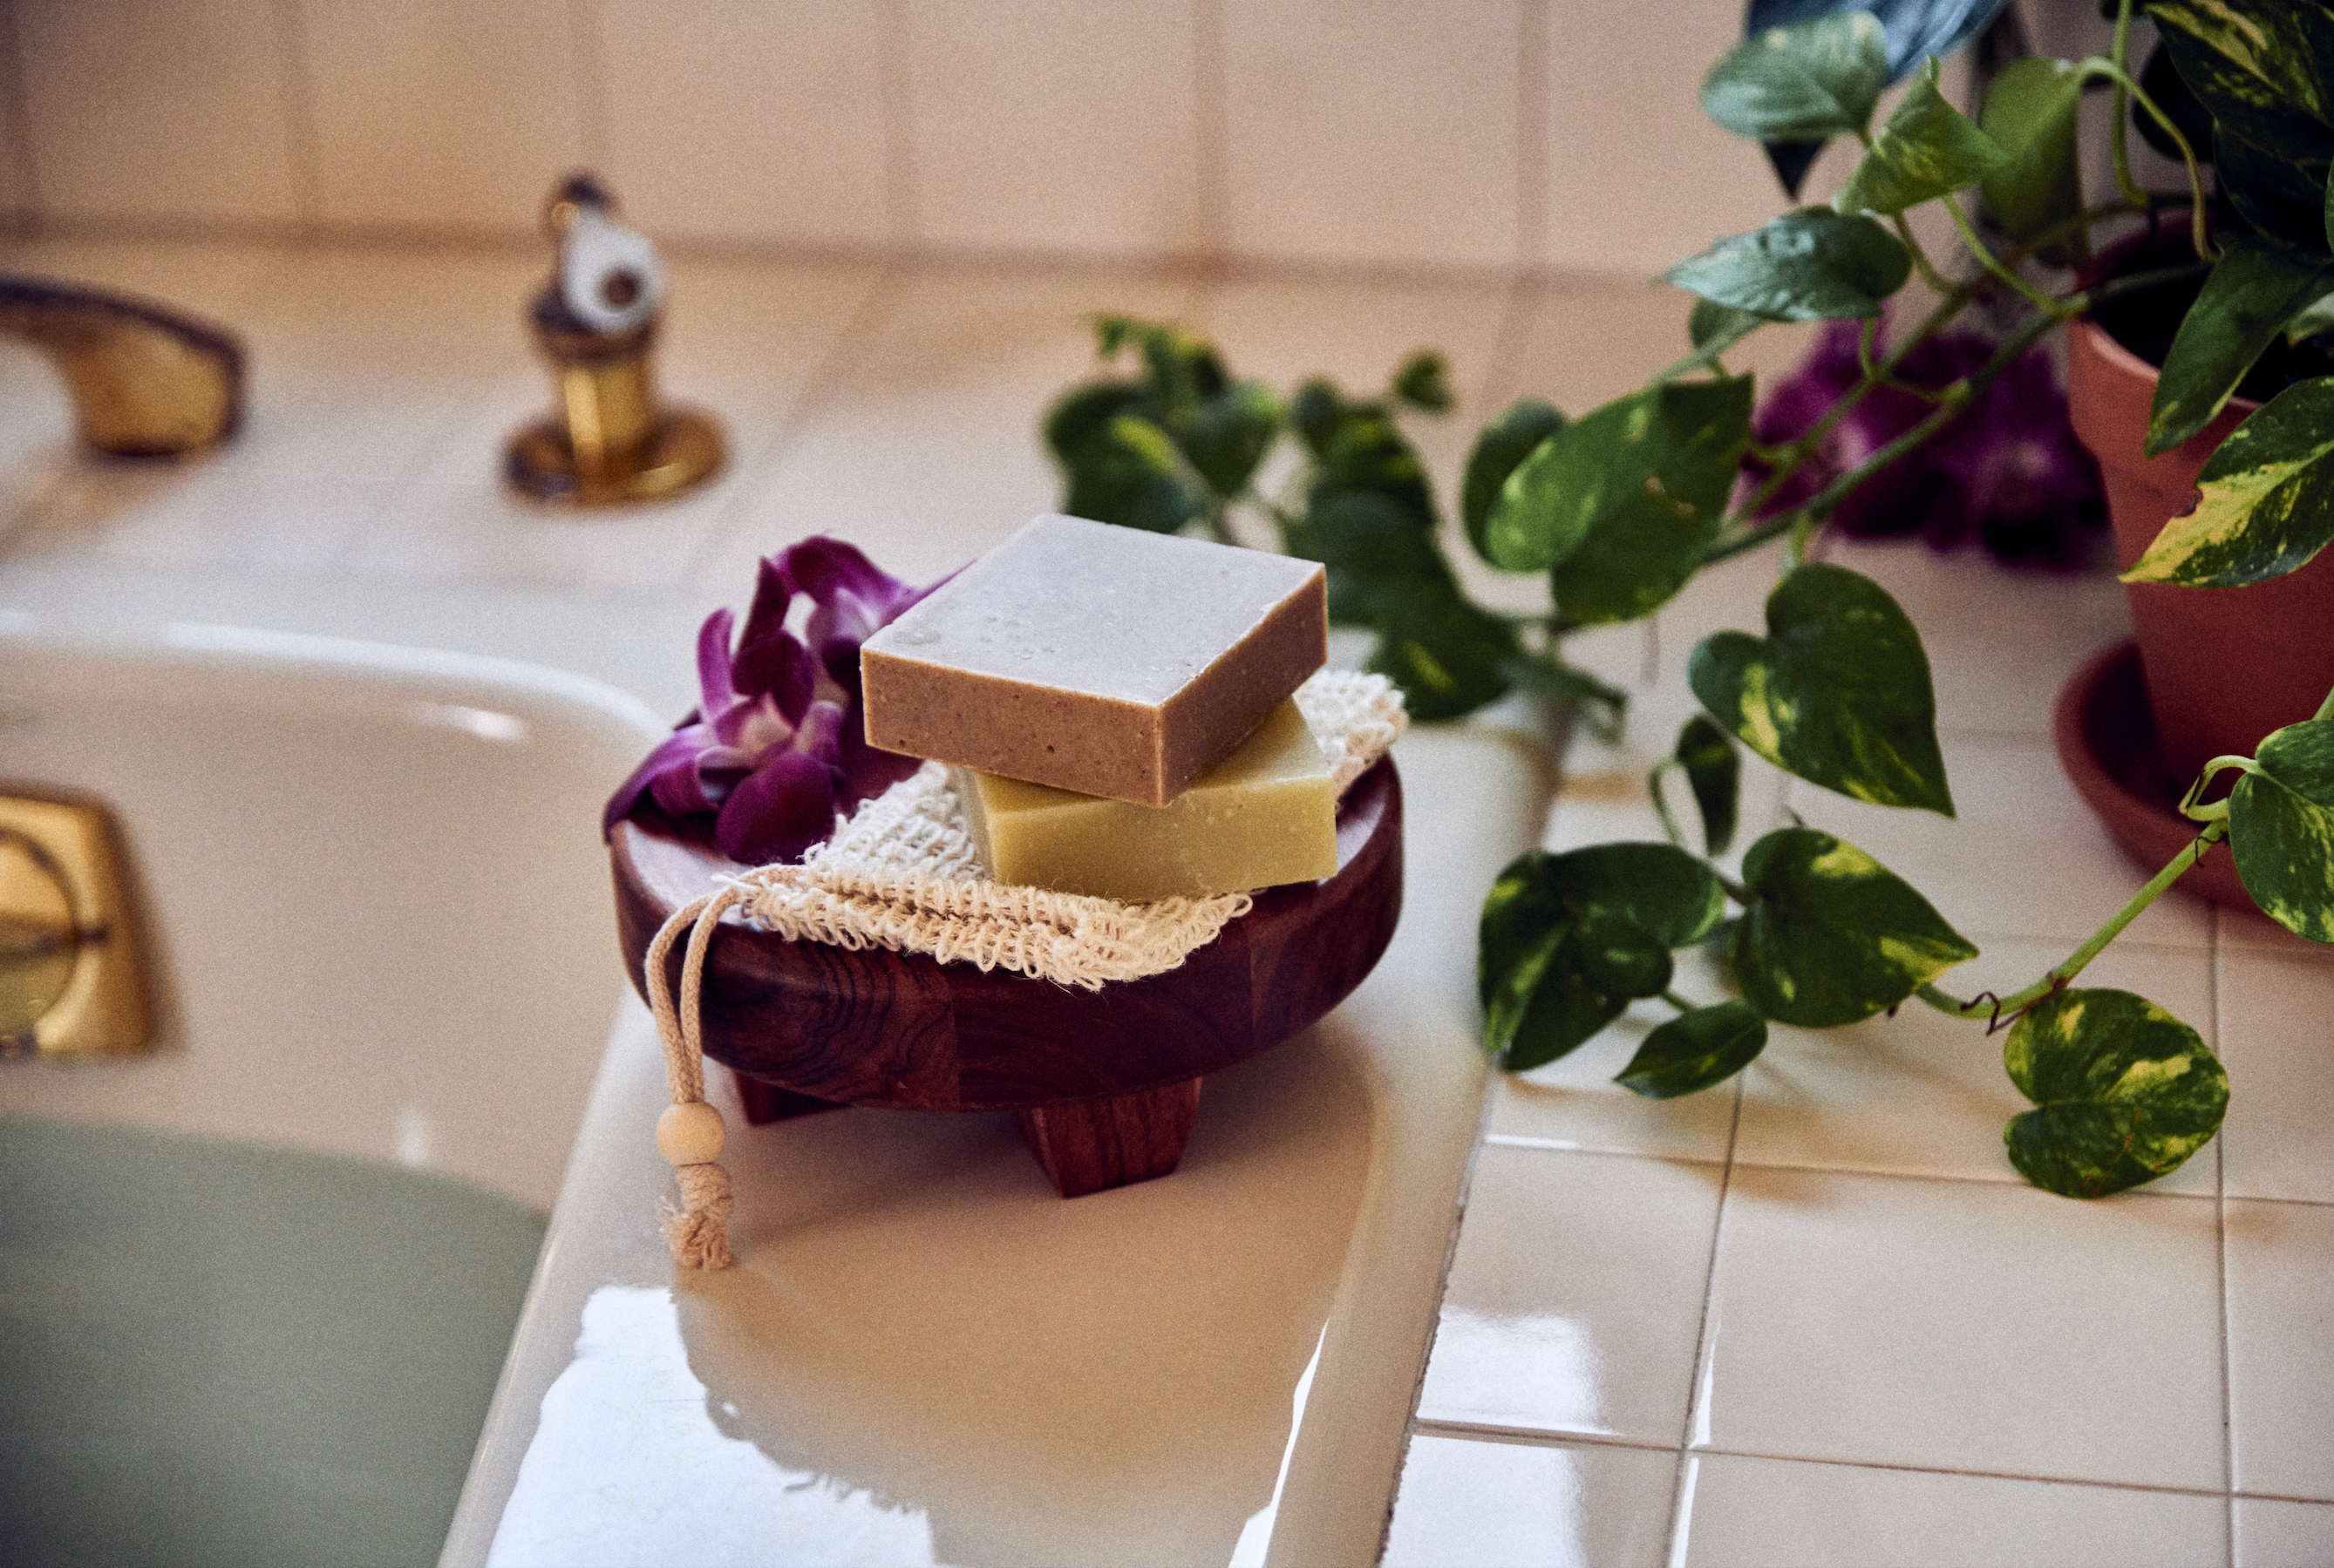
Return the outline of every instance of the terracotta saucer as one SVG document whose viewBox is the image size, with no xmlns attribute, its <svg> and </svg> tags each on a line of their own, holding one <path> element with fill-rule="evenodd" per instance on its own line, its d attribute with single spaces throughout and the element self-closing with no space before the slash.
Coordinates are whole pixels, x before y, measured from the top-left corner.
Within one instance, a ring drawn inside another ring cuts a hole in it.
<svg viewBox="0 0 2334 1568">
<path fill-rule="evenodd" d="M 2054 711 L 2054 739 L 2062 767 L 2078 793 L 2128 854 L 2152 875 L 2194 839 L 2199 825 L 2178 813 L 2178 803 L 2192 779 L 2176 775 L 2159 755 L 2136 642 L 2127 639 L 2090 659 L 2061 690 Z M 2178 880 L 2175 888 L 2248 912 L 2256 909 L 2224 844 L 2216 846 Z"/>
<path fill-rule="evenodd" d="M 705 1054 L 738 1073 L 750 1119 L 758 1121 L 840 1105 L 931 1111 L 1016 1111 L 1032 1149 L 1066 1197 L 1166 1173 L 1179 1160 L 1203 1076 L 1285 1042 L 1324 1015 L 1367 976 L 1390 941 L 1400 909 L 1402 794 L 1390 758 L 1355 780 L 1339 803 L 1336 876 L 1259 892 L 1253 908 L 1172 971 L 1090 991 L 921 955 L 796 942 L 726 920 L 709 948 L 700 1015 Z M 649 941 L 673 910 L 743 869 L 721 855 L 706 836 L 650 809 L 616 826 L 610 842 L 622 943 L 636 989 Z M 683 945 L 675 944 L 667 967 L 677 996 Z"/>
</svg>

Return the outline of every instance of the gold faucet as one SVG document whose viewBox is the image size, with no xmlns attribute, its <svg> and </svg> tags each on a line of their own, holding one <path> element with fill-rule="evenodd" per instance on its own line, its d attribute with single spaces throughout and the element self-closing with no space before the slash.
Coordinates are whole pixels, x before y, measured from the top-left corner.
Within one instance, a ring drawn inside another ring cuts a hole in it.
<svg viewBox="0 0 2334 1568">
<path fill-rule="evenodd" d="M 145 301 L 24 275 L 0 274 L 0 332 L 25 340 L 43 351 L 67 382 L 82 439 L 101 452 L 124 456 L 182 455 L 206 447 L 232 436 L 241 418 L 246 360 L 239 341 L 222 329 Z"/>
<path fill-rule="evenodd" d="M 135 1053 L 153 1048 L 155 1034 L 140 924 L 119 832 L 104 807 L 92 798 L 11 786 L 0 798 L 0 1059 L 34 1055 L 65 1057 Z"/>
<path fill-rule="evenodd" d="M 662 298 L 661 270 L 652 246 L 642 236 L 615 222 L 615 199 L 591 176 L 578 173 L 563 181 L 546 203 L 544 226 L 561 250 L 554 277 L 531 303 L 530 324 L 554 370 L 559 411 L 516 432 L 506 448 L 506 475 L 514 487 L 539 501 L 590 505 L 662 499 L 681 494 L 718 471 L 725 458 L 720 431 L 709 418 L 693 412 L 658 408 L 649 361 Z"/>
</svg>

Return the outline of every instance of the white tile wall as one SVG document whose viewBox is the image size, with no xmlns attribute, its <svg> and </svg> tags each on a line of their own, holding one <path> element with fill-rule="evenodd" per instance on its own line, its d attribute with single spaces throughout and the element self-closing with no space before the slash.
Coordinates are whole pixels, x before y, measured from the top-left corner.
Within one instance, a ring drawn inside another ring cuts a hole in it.
<svg viewBox="0 0 2334 1568">
<path fill-rule="evenodd" d="M 911 103 L 912 207 L 919 236 L 933 245 L 988 251 L 1191 254 L 1206 249 L 1201 210 L 1201 133 L 1196 93 L 1198 40 L 1194 7 L 1122 0 L 908 0 L 904 9 L 906 79 Z"/>
<path fill-rule="evenodd" d="M 18 0 L 14 6 L 37 210 L 47 216 L 139 221 L 181 220 L 287 225 L 301 216 L 295 178 L 294 46 L 284 9 L 273 0 Z"/>
<path fill-rule="evenodd" d="M 905 133 L 889 43 L 893 33 L 890 0 L 601 0 L 589 7 L 604 119 L 605 170 L 633 221 L 658 236 L 730 241 L 874 247 L 914 237 L 897 143 Z"/>
<path fill-rule="evenodd" d="M 393 7 L 370 0 L 301 0 L 296 14 L 305 70 L 304 105 L 313 143 L 314 216 L 323 224 L 345 227 L 508 231 L 540 207 L 549 178 L 584 161 L 584 91 L 573 16 L 564 0 L 501 0 L 485 6 L 464 0 L 405 0 Z"/>
<path fill-rule="evenodd" d="M 1517 4 L 1442 0 L 1245 0 L 1224 6 L 1226 234 L 1232 252 L 1325 262 L 1508 265 L 1524 258 L 1519 190 L 1522 8 Z"/>
<path fill-rule="evenodd" d="M 1694 98 L 1699 78 L 1739 28 L 1739 6 L 1645 7 L 1622 0 L 4 0 L 0 45 L 22 88 L 0 69 L 0 212 L 63 222 L 265 224 L 313 232 L 531 233 L 543 194 L 564 169 L 584 161 L 606 173 L 640 222 L 662 237 L 737 245 L 1184 257 L 1439 269 L 1588 268 L 1643 277 L 1782 205 L 1759 153 L 1706 121 Z"/>
</svg>

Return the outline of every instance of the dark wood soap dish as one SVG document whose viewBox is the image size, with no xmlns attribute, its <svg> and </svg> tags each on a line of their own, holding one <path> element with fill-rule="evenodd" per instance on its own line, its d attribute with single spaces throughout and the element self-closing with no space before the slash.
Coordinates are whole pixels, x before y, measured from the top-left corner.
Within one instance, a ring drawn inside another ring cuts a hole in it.
<svg viewBox="0 0 2334 1568">
<path fill-rule="evenodd" d="M 1253 908 L 1173 971 L 1089 991 L 921 955 L 792 941 L 728 918 L 708 948 L 700 1015 L 704 1053 L 736 1072 L 751 1121 L 835 1107 L 1017 1111 L 1025 1140 L 1064 1198 L 1167 1175 L 1181 1158 L 1204 1076 L 1293 1038 L 1359 985 L 1386 949 L 1398 917 L 1402 893 L 1401 789 L 1392 759 L 1383 759 L 1355 782 L 1339 803 L 1337 874 L 1258 893 Z M 645 808 L 610 836 L 621 938 L 635 988 L 649 942 L 672 912 L 743 868 L 719 853 L 709 833 Z M 678 996 L 684 944 L 673 945 L 667 976 Z"/>
</svg>

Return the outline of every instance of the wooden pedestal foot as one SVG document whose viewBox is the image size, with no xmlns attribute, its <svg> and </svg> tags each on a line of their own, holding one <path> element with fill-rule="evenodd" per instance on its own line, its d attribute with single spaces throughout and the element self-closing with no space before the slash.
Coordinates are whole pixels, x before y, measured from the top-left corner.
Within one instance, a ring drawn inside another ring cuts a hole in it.
<svg viewBox="0 0 2334 1568">
<path fill-rule="evenodd" d="M 1180 1162 L 1192 1125 L 1202 1080 L 1196 1079 L 1115 1098 L 1061 1102 L 1020 1110 L 1017 1114 L 1026 1142 L 1062 1197 L 1072 1198 L 1168 1175 Z"/>
<path fill-rule="evenodd" d="M 748 1125 L 760 1126 L 799 1116 L 847 1108 L 842 1104 L 797 1092 L 743 1073 L 732 1073 Z"/>
</svg>

